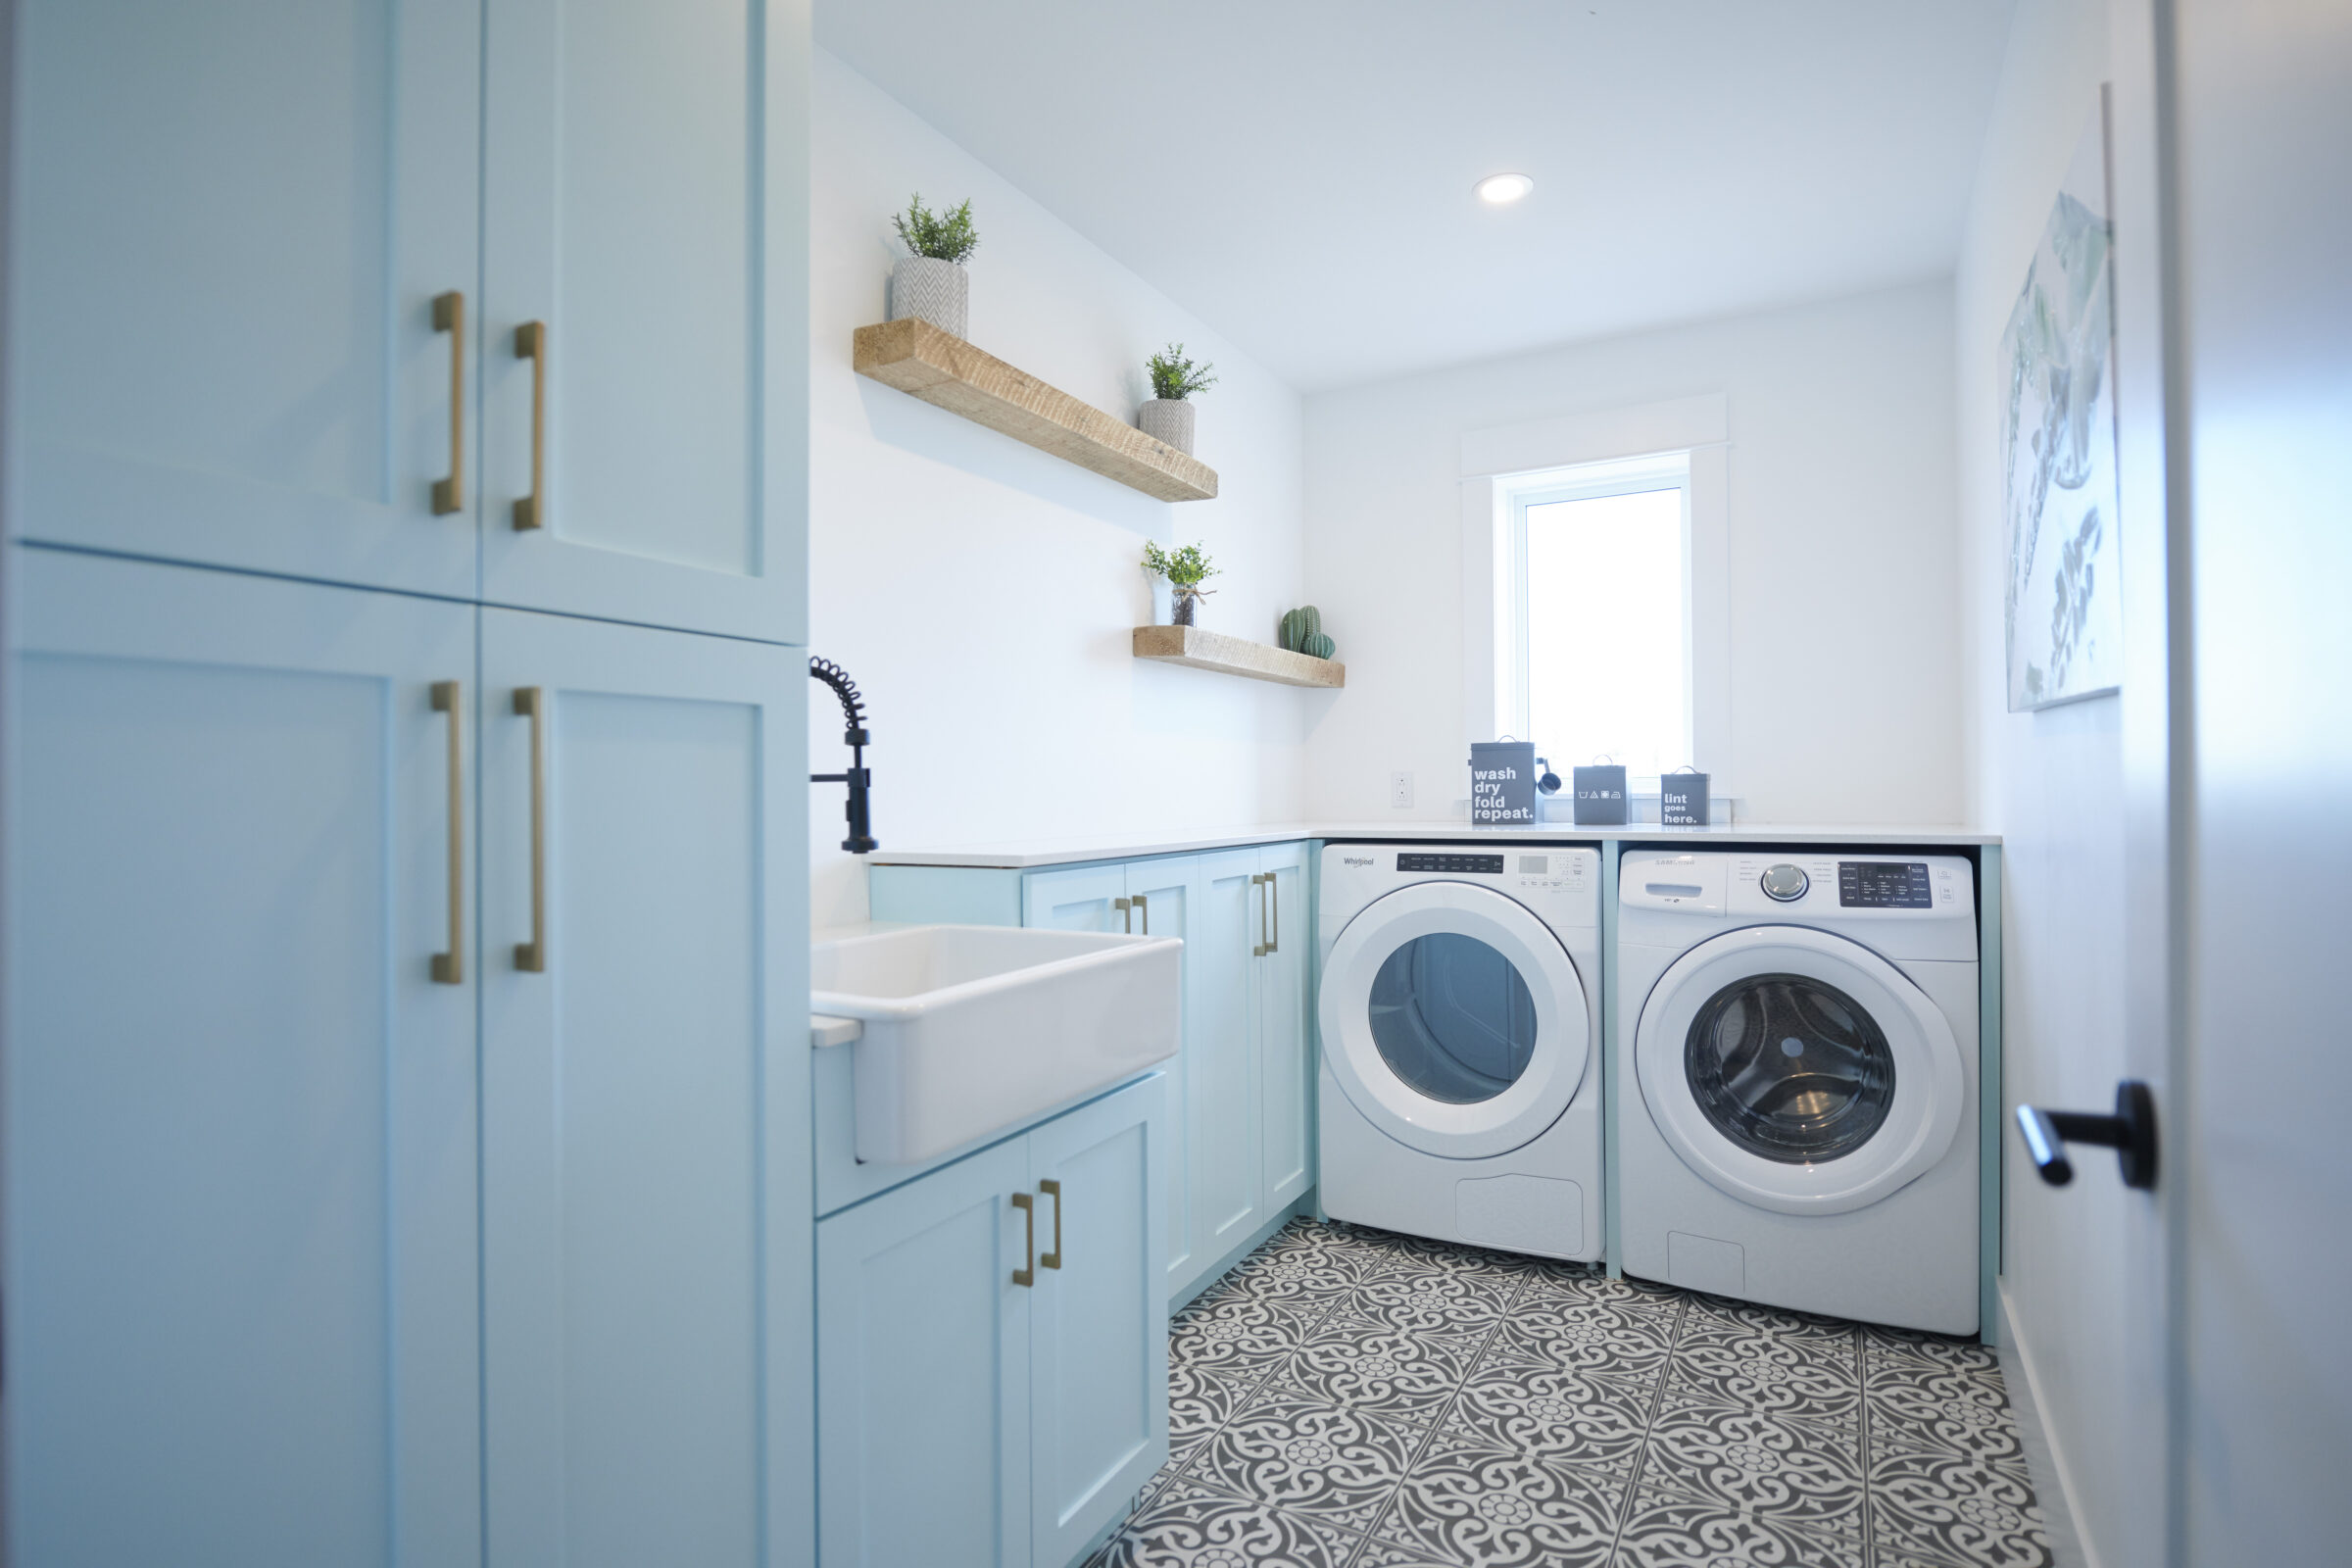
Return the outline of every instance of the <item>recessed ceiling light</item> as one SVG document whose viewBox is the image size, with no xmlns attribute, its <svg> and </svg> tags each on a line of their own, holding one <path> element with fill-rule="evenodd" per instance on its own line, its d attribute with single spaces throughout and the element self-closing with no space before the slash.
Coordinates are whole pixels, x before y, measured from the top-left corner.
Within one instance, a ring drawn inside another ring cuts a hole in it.
<svg viewBox="0 0 2352 1568">
<path fill-rule="evenodd" d="M 1477 195 L 1485 202 L 1492 205 L 1505 205 L 1519 201 L 1532 191 L 1534 183 L 1532 177 L 1523 173 L 1507 172 L 1491 175 L 1479 181 L 1475 187 Z"/>
</svg>

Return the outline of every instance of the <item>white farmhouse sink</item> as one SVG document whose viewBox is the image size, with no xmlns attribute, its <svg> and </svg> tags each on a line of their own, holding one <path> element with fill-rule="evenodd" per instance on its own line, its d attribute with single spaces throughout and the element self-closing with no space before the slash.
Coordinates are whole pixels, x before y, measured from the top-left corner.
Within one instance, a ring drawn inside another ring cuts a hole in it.
<svg viewBox="0 0 2352 1568">
<path fill-rule="evenodd" d="M 1028 1118 L 1172 1056 L 1178 1049 L 1180 939 L 964 925 L 921 925 L 816 943 L 812 948 L 812 1011 L 861 1021 L 855 1052 L 856 1151 L 861 1161 L 914 1163 Z"/>
</svg>

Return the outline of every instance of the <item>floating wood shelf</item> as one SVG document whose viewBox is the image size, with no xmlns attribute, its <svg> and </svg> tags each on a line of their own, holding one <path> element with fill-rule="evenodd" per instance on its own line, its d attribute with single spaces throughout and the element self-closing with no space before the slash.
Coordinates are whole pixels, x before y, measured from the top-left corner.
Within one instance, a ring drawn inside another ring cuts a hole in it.
<svg viewBox="0 0 2352 1568">
<path fill-rule="evenodd" d="M 1345 664 L 1196 627 L 1155 625 L 1133 628 L 1133 657 L 1301 687 L 1339 688 L 1345 686 Z"/>
<path fill-rule="evenodd" d="M 856 329 L 854 368 L 860 373 L 1166 502 L 1214 499 L 1218 492 L 1217 472 L 1197 460 L 991 356 L 967 342 L 922 320 L 906 318 Z"/>
</svg>

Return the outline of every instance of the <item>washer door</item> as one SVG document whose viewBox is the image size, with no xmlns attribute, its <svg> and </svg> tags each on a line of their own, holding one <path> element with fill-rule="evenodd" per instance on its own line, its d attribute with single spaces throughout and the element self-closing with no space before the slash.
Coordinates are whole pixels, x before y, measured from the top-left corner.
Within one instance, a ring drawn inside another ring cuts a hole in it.
<svg viewBox="0 0 2352 1568">
<path fill-rule="evenodd" d="M 1375 901 L 1348 923 L 1326 958 L 1318 1002 L 1324 1057 L 1348 1100 L 1375 1126 L 1413 1149 L 1445 1157 L 1482 1158 L 1519 1149 L 1552 1125 L 1570 1102 L 1585 1073 L 1591 1044 L 1587 1001 L 1575 967 L 1556 937 L 1526 907 L 1490 889 L 1466 883 L 1433 882 L 1406 887 Z"/>
<path fill-rule="evenodd" d="M 1759 926 L 1727 933 L 1693 948 L 1665 972 L 1643 1006 L 1634 1046 L 1637 1075 L 1653 1122 L 1683 1161 L 1725 1194 L 1784 1213 L 1837 1213 L 1863 1207 L 1900 1189 L 1946 1154 L 1958 1130 L 1967 1090 L 1963 1064 L 1949 1022 L 1920 989 L 1880 956 L 1842 937 L 1796 926 Z"/>
</svg>

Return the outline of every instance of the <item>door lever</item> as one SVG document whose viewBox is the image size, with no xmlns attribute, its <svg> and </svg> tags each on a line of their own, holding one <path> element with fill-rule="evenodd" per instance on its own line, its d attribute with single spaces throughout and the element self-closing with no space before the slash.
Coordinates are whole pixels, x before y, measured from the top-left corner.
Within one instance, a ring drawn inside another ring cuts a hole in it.
<svg viewBox="0 0 2352 1568">
<path fill-rule="evenodd" d="M 2046 1111 L 2032 1105 L 2020 1104 L 2015 1113 L 2029 1154 L 2043 1180 L 2054 1187 L 2070 1184 L 2075 1171 L 2064 1148 L 2069 1142 L 2117 1149 L 2122 1179 L 2128 1188 L 2148 1189 L 2155 1185 L 2158 1157 L 2156 1113 L 2152 1094 L 2145 1082 L 2126 1080 L 2118 1084 L 2115 1112 L 2110 1115 L 2083 1112 Z"/>
</svg>

